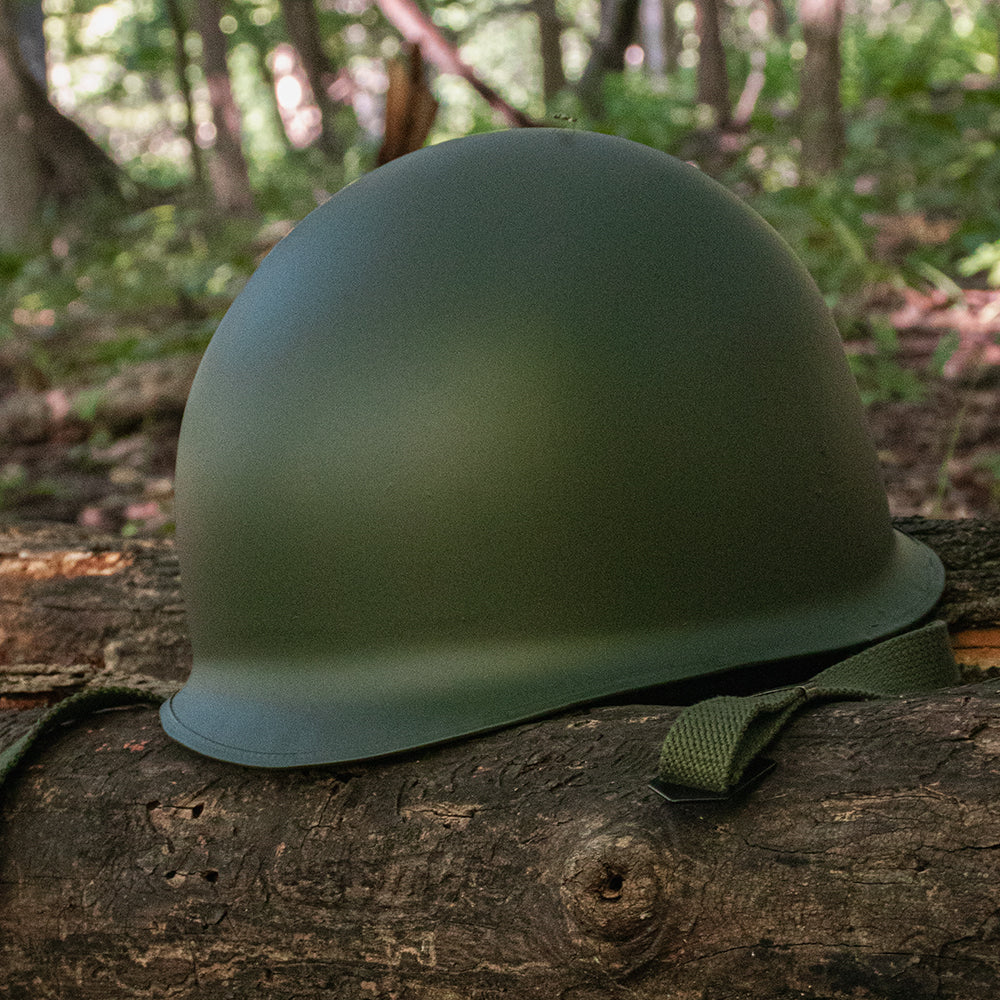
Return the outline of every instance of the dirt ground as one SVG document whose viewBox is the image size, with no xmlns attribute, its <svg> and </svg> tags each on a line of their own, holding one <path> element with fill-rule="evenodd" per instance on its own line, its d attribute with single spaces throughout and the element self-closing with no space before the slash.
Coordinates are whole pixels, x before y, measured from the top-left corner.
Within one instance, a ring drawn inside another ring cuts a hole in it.
<svg viewBox="0 0 1000 1000">
<path fill-rule="evenodd" d="M 0 349 L 0 524 L 43 520 L 76 523 L 99 530 L 138 536 L 171 532 L 173 524 L 173 470 L 180 417 L 198 358 L 187 354 L 135 365 L 98 389 L 23 389 L 17 345 L 9 342 Z M 875 305 L 897 332 L 899 351 L 893 363 L 921 380 L 924 398 L 872 402 L 867 411 L 893 514 L 954 518 L 1000 518 L 1000 292 L 968 292 L 960 302 L 912 292 Z M 926 377 L 938 344 L 945 333 L 958 341 L 940 377 Z M 877 352 L 873 341 L 859 340 L 848 344 L 849 353 L 872 356 Z"/>
<path fill-rule="evenodd" d="M 868 421 L 877 447 L 893 514 L 956 518 L 973 517 L 993 519 L 1000 517 L 1000 290 L 968 289 L 955 301 L 940 292 L 922 293 L 909 289 L 874 302 L 874 317 L 889 324 L 898 337 L 899 354 L 895 360 L 903 371 L 921 376 L 927 388 L 924 399 L 872 403 L 868 408 Z M 939 375 L 927 376 L 943 338 L 951 338 L 952 348 Z M 871 351 L 872 343 L 848 344 L 848 351 Z"/>
<path fill-rule="evenodd" d="M 941 384 L 925 402 L 872 403 L 868 411 L 869 424 L 878 451 L 892 514 L 941 518 L 999 518 L 1000 510 L 1000 369 L 996 370 L 997 381 L 966 385 Z"/>
</svg>

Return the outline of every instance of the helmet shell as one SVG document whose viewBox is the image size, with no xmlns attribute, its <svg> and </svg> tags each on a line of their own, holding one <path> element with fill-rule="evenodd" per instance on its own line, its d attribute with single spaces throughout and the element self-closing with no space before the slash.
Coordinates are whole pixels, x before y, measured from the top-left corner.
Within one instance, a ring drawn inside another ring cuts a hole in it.
<svg viewBox="0 0 1000 1000">
<path fill-rule="evenodd" d="M 901 630 L 925 614 L 941 593 L 944 572 L 932 551 L 893 530 L 861 404 L 833 320 L 812 280 L 774 231 L 735 197 L 690 165 L 628 140 L 572 130 L 531 129 L 470 136 L 417 151 L 360 178 L 312 213 L 270 253 L 225 316 L 205 354 L 184 413 L 176 473 L 178 543 L 194 656 L 191 678 L 161 711 L 167 733 L 208 756 L 267 767 L 362 759 L 452 738 L 651 685 L 744 667 L 766 688 L 770 661 L 855 647 Z"/>
</svg>

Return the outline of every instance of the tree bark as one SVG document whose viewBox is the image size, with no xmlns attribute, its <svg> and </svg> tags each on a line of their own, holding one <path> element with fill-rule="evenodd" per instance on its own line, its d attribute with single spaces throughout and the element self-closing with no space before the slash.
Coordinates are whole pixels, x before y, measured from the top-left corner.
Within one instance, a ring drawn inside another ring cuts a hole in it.
<svg viewBox="0 0 1000 1000">
<path fill-rule="evenodd" d="M 330 158 L 338 161 L 343 157 L 344 148 L 338 134 L 337 121 L 337 105 L 329 94 L 337 79 L 337 74 L 323 46 L 316 9 L 313 0 L 281 0 L 281 8 L 290 41 L 297 51 L 321 116 L 320 145 Z"/>
<path fill-rule="evenodd" d="M 438 110 L 438 104 L 427 83 L 420 51 L 417 47 L 411 45 L 404 58 L 394 60 L 387 66 L 389 82 L 386 97 L 383 141 L 376 157 L 376 166 L 380 166 L 394 159 L 421 148 L 428 137 Z"/>
<path fill-rule="evenodd" d="M 243 155 L 241 137 L 241 114 L 232 92 L 228 70 L 226 37 L 219 25 L 222 12 L 217 0 L 196 0 L 199 33 L 202 39 L 203 64 L 208 87 L 215 137 L 212 146 L 214 155 L 209 165 L 209 173 L 216 201 L 220 209 L 226 212 L 252 214 L 255 210 L 247 165 Z"/>
<path fill-rule="evenodd" d="M 561 36 L 563 25 L 557 11 L 555 0 L 531 0 L 530 7 L 537 19 L 539 35 L 539 48 L 542 66 L 543 96 L 546 102 L 553 100 L 565 87 L 567 83 L 562 62 Z"/>
<path fill-rule="evenodd" d="M 800 90 L 798 110 L 800 135 L 802 145 L 801 162 L 806 176 L 821 176 L 837 169 L 841 164 L 846 147 L 846 136 L 840 94 L 841 63 L 840 38 L 843 16 L 843 0 L 799 0 L 798 9 L 806 50 L 800 76 Z"/>
<path fill-rule="evenodd" d="M 45 92 L 29 74 L 19 74 L 24 98 L 26 119 L 36 154 L 41 162 L 45 194 L 69 201 L 95 194 L 119 198 L 128 184 L 123 171 L 111 158 L 81 127 L 58 111 L 49 101 Z"/>
<path fill-rule="evenodd" d="M 40 0 L 10 0 L 9 15 L 18 38 L 20 54 L 26 69 L 41 87 L 47 87 L 47 64 L 44 25 L 45 14 Z"/>
<path fill-rule="evenodd" d="M 497 92 L 482 80 L 471 66 L 464 61 L 457 50 L 412 0 L 376 0 L 377 5 L 387 20 L 398 30 L 405 40 L 418 48 L 426 61 L 436 66 L 439 71 L 460 76 L 512 127 L 531 127 L 537 124 L 528 115 L 511 105 Z"/>
<path fill-rule="evenodd" d="M 622 998 L 689 1000 L 891 997 L 993 1000 L 1000 975 L 1000 819 L 996 806 L 1000 760 L 1000 684 L 978 683 L 932 695 L 820 706 L 795 719 L 772 750 L 778 767 L 754 788 L 727 802 L 668 806 L 647 788 L 658 744 L 677 709 L 630 705 L 580 710 L 431 750 L 357 765 L 282 771 L 255 771 L 199 757 L 166 739 L 151 708 L 106 712 L 45 738 L 7 787 L 0 819 L 0 957 L 6 996 L 35 1000 L 182 995 L 207 1000 L 241 996 L 498 1000 L 503 997 Z M 133 634 L 155 660 L 152 634 L 184 636 L 171 544 L 94 538 L 74 529 L 7 531 L 0 553 L 6 624 L 14 622 L 0 658 L 72 659 L 80 642 L 98 659 L 100 645 Z M 906 520 L 900 526 L 936 546 L 950 572 L 940 612 L 949 621 L 963 661 L 985 667 L 1000 649 L 1000 524 Z M 91 619 L 66 640 L 42 608 L 68 621 Z M 31 715 L 0 712 L 0 732 Z M 175 676 L 178 657 L 168 641 L 163 656 Z"/>
<path fill-rule="evenodd" d="M 710 107 L 714 115 L 714 125 L 722 129 L 729 123 L 731 116 L 728 75 L 725 50 L 721 38 L 721 22 L 719 0 L 696 0 L 698 34 L 699 38 L 697 77 L 697 103 Z"/>
<path fill-rule="evenodd" d="M 681 33 L 677 23 L 677 5 L 680 0 L 662 0 L 663 14 L 663 37 L 662 41 L 664 53 L 664 72 L 669 75 L 677 70 L 679 57 L 683 49 Z"/>
<path fill-rule="evenodd" d="M 30 248 L 35 241 L 35 230 L 42 193 L 40 167 L 32 139 L 24 94 L 14 61 L 7 45 L 0 44 L 0 133 L 4 137 L 0 145 L 0 252 L 13 251 Z M 0 22 L 5 17 L 0 9 Z"/>
<path fill-rule="evenodd" d="M 176 690 L 190 671 L 191 657 L 176 557 L 170 540 L 124 540 L 65 525 L 6 528 L 0 537 L 0 707 L 47 705 L 89 684 L 160 684 Z"/>
<path fill-rule="evenodd" d="M 78 125 L 64 116 L 49 102 L 44 88 L 28 69 L 21 54 L 18 40 L 5 3 L 0 2 L 0 161 L 0 248 L 14 251 L 32 248 L 43 200 L 48 197 L 69 201 L 91 194 L 121 196 L 125 178 L 119 167 Z"/>
<path fill-rule="evenodd" d="M 178 86 L 183 99 L 185 110 L 183 133 L 189 144 L 194 187 L 200 194 L 204 189 L 204 170 L 202 153 L 197 141 L 194 102 L 188 74 L 190 63 L 186 46 L 187 24 L 179 0 L 165 0 L 165 5 L 174 41 L 175 70 Z"/>
<path fill-rule="evenodd" d="M 600 28 L 598 36 L 592 43 L 590 56 L 577 86 L 578 95 L 591 114 L 600 115 L 603 109 L 602 88 L 605 75 L 610 72 L 621 72 L 624 68 L 624 51 L 636 36 L 639 16 L 639 0 L 600 0 Z"/>
<path fill-rule="evenodd" d="M 766 8 L 771 29 L 776 36 L 780 38 L 786 38 L 788 33 L 788 16 L 784 6 L 783 0 L 765 0 L 764 6 Z"/>
</svg>

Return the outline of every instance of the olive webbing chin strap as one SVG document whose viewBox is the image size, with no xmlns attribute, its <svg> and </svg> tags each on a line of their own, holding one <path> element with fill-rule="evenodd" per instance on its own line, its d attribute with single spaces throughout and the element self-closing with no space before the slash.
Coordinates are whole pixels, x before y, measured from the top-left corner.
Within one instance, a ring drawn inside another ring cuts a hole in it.
<svg viewBox="0 0 1000 1000">
<path fill-rule="evenodd" d="M 956 683 L 959 676 L 944 622 L 937 622 L 883 641 L 822 671 L 804 684 L 748 696 L 718 696 L 687 707 L 679 714 L 663 742 L 657 777 L 651 784 L 663 796 L 676 800 L 724 798 L 748 778 L 764 772 L 754 769 L 755 759 L 797 711 L 812 703 L 829 700 L 873 699 L 933 690 Z M 12 744 L 0 750 L 0 789 L 39 736 L 61 725 L 96 711 L 127 705 L 159 702 L 161 697 L 149 691 L 124 686 L 85 690 L 58 703 L 39 718 Z"/>
<path fill-rule="evenodd" d="M 110 686 L 101 688 L 86 689 L 60 701 L 42 715 L 9 746 L 0 747 L 0 789 L 38 738 L 62 724 L 77 720 L 91 713 L 127 705 L 152 703 L 157 704 L 163 699 L 150 691 L 122 686 Z"/>
<path fill-rule="evenodd" d="M 826 700 L 864 700 L 928 691 L 958 683 L 959 675 L 944 622 L 938 621 L 878 643 L 830 667 L 803 684 L 746 696 L 718 696 L 690 706 L 681 711 L 663 742 L 654 789 L 672 801 L 724 798 L 742 783 L 758 754 L 772 741 L 790 718 L 806 705 Z"/>
</svg>

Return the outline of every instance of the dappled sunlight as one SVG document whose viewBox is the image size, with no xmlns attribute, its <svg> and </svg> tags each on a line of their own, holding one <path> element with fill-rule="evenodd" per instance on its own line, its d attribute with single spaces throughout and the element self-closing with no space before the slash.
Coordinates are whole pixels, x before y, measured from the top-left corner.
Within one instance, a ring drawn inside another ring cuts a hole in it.
<svg viewBox="0 0 1000 1000">
<path fill-rule="evenodd" d="M 296 51 L 291 45 L 279 45 L 274 51 L 271 58 L 275 97 L 286 135 L 293 146 L 299 149 L 309 146 L 319 137 L 321 126 L 320 110 L 313 99 L 312 91 Z"/>
<path fill-rule="evenodd" d="M 981 0 L 849 0 L 841 29 L 809 47 L 799 5 L 723 0 L 717 41 L 693 1 L 639 2 L 630 34 L 603 23 L 597 0 L 543 0 L 529 8 L 468 0 L 415 4 L 408 0 L 333 0 L 315 5 L 316 24 L 293 38 L 278 0 L 235 0 L 217 13 L 231 100 L 213 110 L 196 10 L 170 0 L 114 0 L 83 8 L 67 0 L 44 0 L 48 98 L 83 131 L 63 133 L 58 155 L 43 150 L 51 198 L 38 204 L 26 247 L 0 253 L 0 429 L 14 445 L 0 491 L 0 508 L 54 511 L 114 530 L 169 531 L 169 501 L 146 493 L 148 483 L 168 483 L 179 407 L 177 357 L 195 363 L 227 305 L 274 243 L 317 204 L 373 167 L 380 149 L 395 156 L 423 142 L 417 102 L 401 101 L 386 126 L 388 81 L 417 43 L 427 87 L 422 98 L 428 143 L 515 124 L 610 132 L 671 153 L 715 176 L 777 229 L 809 270 L 838 320 L 881 452 L 894 511 L 1000 516 L 1000 447 L 995 418 L 1000 367 L 1000 87 L 996 4 Z M 816 154 L 825 130 L 804 130 L 803 82 L 821 44 L 834 45 L 841 77 L 835 92 L 844 141 Z M 108 427 L 106 386 L 137 368 L 164 408 L 141 427 Z M 148 434 L 158 456 L 130 488 L 106 450 L 131 433 Z M 218 210 L 220 175 L 237 176 L 243 161 L 249 217 L 230 219 Z M 79 193 L 104 187 L 90 177 L 97 155 L 107 155 L 123 200 L 112 209 Z M 102 508 L 96 481 L 119 499 Z M 30 185 L 18 186 L 14 204 L 30 199 Z M 387 131 L 407 139 L 385 144 Z"/>
</svg>

